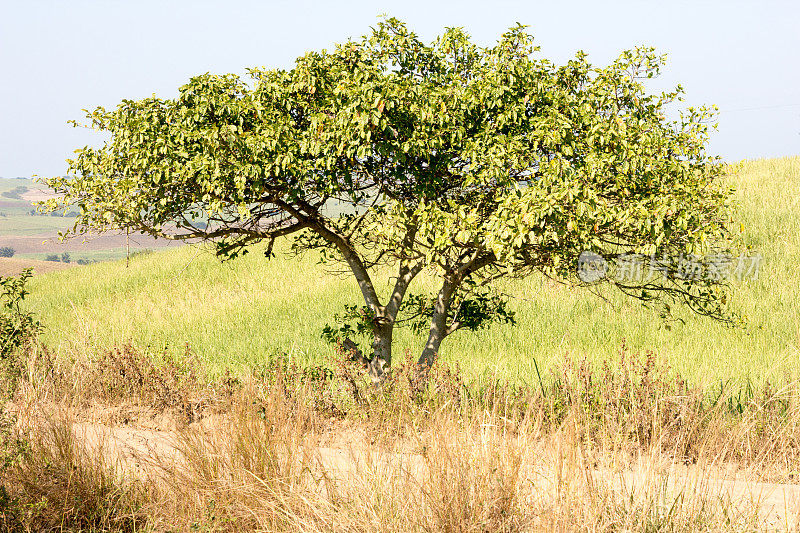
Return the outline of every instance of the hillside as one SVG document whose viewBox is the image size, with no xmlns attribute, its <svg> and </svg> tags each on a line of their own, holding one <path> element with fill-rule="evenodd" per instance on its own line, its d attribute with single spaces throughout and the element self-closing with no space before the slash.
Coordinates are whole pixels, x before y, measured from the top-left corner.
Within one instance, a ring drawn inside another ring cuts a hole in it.
<svg viewBox="0 0 800 533">
<path fill-rule="evenodd" d="M 566 354 L 598 360 L 616 355 L 623 341 L 634 350 L 655 350 L 686 376 L 704 384 L 748 377 L 754 381 L 798 373 L 800 350 L 800 182 L 800 157 L 748 162 L 729 180 L 737 187 L 738 215 L 746 238 L 763 257 L 758 279 L 738 282 L 734 306 L 749 318 L 746 330 L 731 330 L 705 319 L 682 315 L 687 321 L 666 327 L 655 312 L 607 291 L 608 302 L 580 290 L 556 285 L 537 277 L 507 285 L 518 319 L 518 326 L 496 326 L 478 333 L 459 332 L 443 344 L 443 356 L 450 362 L 458 361 L 468 374 L 475 376 L 486 371 L 531 382 L 536 379 L 534 360 L 542 371 Z M 258 250 L 242 258 L 223 264 L 201 248 L 186 247 L 135 256 L 127 269 L 124 262 L 101 263 L 38 276 L 31 285 L 30 304 L 47 327 L 44 340 L 60 352 L 90 351 L 124 341 L 182 354 L 187 343 L 212 373 L 233 367 L 259 365 L 275 353 L 287 353 L 298 362 L 320 361 L 333 353 L 320 337 L 321 328 L 344 303 L 360 303 L 357 289 L 350 277 L 327 274 L 312 255 L 295 260 L 282 254 L 268 262 Z M 406 330 L 397 331 L 397 358 L 407 349 L 416 356 L 422 341 Z"/>
</svg>

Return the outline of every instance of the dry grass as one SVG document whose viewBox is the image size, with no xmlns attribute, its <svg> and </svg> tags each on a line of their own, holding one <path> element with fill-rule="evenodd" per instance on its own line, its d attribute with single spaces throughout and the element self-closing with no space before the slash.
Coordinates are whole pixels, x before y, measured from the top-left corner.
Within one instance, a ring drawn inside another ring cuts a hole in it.
<svg viewBox="0 0 800 533">
<path fill-rule="evenodd" d="M 104 453 L 102 446 L 90 448 L 75 438 L 69 414 L 62 413 L 40 420 L 36 425 L 5 434 L 14 436 L 10 442 L 6 442 L 6 458 L 0 469 L 0 531 L 138 531 L 147 520 L 143 510 L 148 495 L 139 481 L 120 478 L 115 470 L 113 460 Z"/>
<path fill-rule="evenodd" d="M 350 364 L 341 360 L 334 371 L 301 368 L 279 359 L 255 374 L 208 384 L 198 380 L 190 363 L 153 358 L 128 346 L 89 361 L 60 366 L 41 347 L 32 349 L 23 365 L 8 412 L 16 414 L 17 422 L 6 421 L 0 481 L 0 522 L 6 531 L 470 531 L 753 531 L 773 527 L 796 530 L 798 517 L 786 515 L 798 504 L 761 490 L 756 482 L 795 482 L 800 464 L 800 388 L 795 384 L 755 391 L 702 391 L 689 386 L 650 354 L 636 356 L 623 349 L 617 361 L 595 369 L 581 361 L 568 361 L 534 388 L 522 388 L 486 379 L 481 386 L 463 384 L 457 369 L 433 368 L 427 388 L 417 386 L 412 365 L 398 365 L 391 379 L 376 389 Z M 77 412 L 85 419 L 92 403 L 111 409 L 138 408 L 143 414 L 168 413 L 177 421 L 158 447 L 124 456 L 105 439 L 90 439 L 74 428 Z"/>
</svg>

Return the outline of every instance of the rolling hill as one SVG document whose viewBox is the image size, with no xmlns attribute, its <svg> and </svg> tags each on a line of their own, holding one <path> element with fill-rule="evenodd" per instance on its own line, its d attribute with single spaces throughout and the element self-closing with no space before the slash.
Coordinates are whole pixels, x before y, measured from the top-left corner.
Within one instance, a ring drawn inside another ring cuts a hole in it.
<svg viewBox="0 0 800 533">
<path fill-rule="evenodd" d="M 472 377 L 488 373 L 531 382 L 536 379 L 536 365 L 543 372 L 558 365 L 565 354 L 597 361 L 616 355 L 624 341 L 633 350 L 652 350 L 687 377 L 705 384 L 734 379 L 763 380 L 799 374 L 800 363 L 800 157 L 745 162 L 728 178 L 737 189 L 738 218 L 747 241 L 763 256 L 758 278 L 737 282 L 734 304 L 748 319 L 747 329 L 730 329 L 706 319 L 685 315 L 686 323 L 666 326 L 656 313 L 607 290 L 604 300 L 584 291 L 554 284 L 538 276 L 504 285 L 518 317 L 518 326 L 496 326 L 479 333 L 459 332 L 445 342 L 442 355 L 448 362 L 457 362 Z M 201 247 L 184 247 L 134 256 L 128 269 L 123 261 L 94 264 L 35 277 L 28 303 L 48 328 L 43 339 L 60 353 L 96 353 L 112 344 L 128 342 L 181 355 L 187 343 L 209 372 L 256 366 L 281 352 L 302 363 L 321 362 L 334 352 L 320 337 L 320 330 L 345 303 L 360 303 L 357 287 L 349 277 L 327 273 L 312 253 L 298 259 L 281 254 L 268 262 L 259 251 L 223 264 Z M 395 358 L 402 358 L 406 350 L 416 357 L 423 340 L 407 330 L 397 332 Z"/>
</svg>

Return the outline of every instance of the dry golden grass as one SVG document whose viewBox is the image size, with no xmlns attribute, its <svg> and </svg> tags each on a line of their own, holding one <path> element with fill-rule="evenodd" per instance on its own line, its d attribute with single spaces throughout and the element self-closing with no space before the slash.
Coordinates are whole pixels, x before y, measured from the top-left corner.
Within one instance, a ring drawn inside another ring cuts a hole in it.
<svg viewBox="0 0 800 533">
<path fill-rule="evenodd" d="M 277 359 L 265 371 L 211 383 L 200 382 L 189 363 L 160 359 L 125 346 L 91 361 L 64 363 L 35 345 L 18 363 L 13 401 L 6 408 L 18 420 L 6 422 L 0 480 L 0 523 L 6 531 L 706 531 L 798 530 L 800 490 L 795 484 L 800 458 L 800 388 L 795 384 L 737 395 L 694 390 L 652 356 L 622 352 L 618 360 L 597 371 L 580 361 L 569 361 L 531 390 L 485 380 L 481 388 L 464 385 L 457 370 L 435 367 L 426 388 L 417 385 L 411 365 L 398 365 L 390 379 L 376 389 L 354 367 L 342 360 L 335 371 L 303 369 Z M 104 432 L 90 434 L 81 430 L 100 410 L 141 414 L 119 430 L 120 417 L 105 417 Z M 133 441 L 148 420 L 163 429 L 147 432 L 147 447 Z M 170 413 L 171 425 L 154 419 L 153 413 Z"/>
</svg>

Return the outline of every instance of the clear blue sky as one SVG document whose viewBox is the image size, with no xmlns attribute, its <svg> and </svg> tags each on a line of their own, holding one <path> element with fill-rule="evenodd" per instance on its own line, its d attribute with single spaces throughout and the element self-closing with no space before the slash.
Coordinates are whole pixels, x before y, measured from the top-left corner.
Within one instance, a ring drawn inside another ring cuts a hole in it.
<svg viewBox="0 0 800 533">
<path fill-rule="evenodd" d="M 65 160 L 75 148 L 101 142 L 97 134 L 72 128 L 66 121 L 82 118 L 81 108 L 114 107 L 122 98 L 171 97 L 190 76 L 205 72 L 240 73 L 250 66 L 289 67 L 295 58 L 310 49 L 320 49 L 365 34 L 381 12 L 403 19 L 427 41 L 447 26 L 463 26 L 481 44 L 491 44 L 507 28 L 518 22 L 530 25 L 544 56 L 562 63 L 582 48 L 596 64 L 605 64 L 622 50 L 640 44 L 652 45 L 669 55 L 669 65 L 654 90 L 682 83 L 690 104 L 717 104 L 721 110 L 718 131 L 713 135 L 712 151 L 730 160 L 800 154 L 800 3 L 796 1 L 672 1 L 666 0 L 557 2 L 552 0 L 496 1 L 312 2 L 308 1 L 96 0 L 0 0 L 0 177 L 65 174 Z"/>
</svg>

